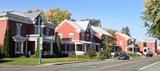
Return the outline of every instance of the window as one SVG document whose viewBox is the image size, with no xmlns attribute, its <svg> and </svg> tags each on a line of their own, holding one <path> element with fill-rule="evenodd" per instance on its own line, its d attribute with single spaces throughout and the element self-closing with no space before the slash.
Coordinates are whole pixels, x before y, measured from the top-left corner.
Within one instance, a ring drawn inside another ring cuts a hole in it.
<svg viewBox="0 0 160 71">
<path fill-rule="evenodd" d="M 144 49 L 144 52 L 147 52 L 147 49 Z"/>
<path fill-rule="evenodd" d="M 87 34 L 87 40 L 89 40 L 89 34 Z"/>
<path fill-rule="evenodd" d="M 16 27 L 17 31 L 16 34 L 18 35 L 22 34 L 19 32 L 21 32 L 21 28 L 22 24 L 18 23 L 17 22 Z"/>
<path fill-rule="evenodd" d="M 145 41 L 144 43 L 144 47 L 147 47 L 147 45 Z"/>
<path fill-rule="evenodd" d="M 61 33 L 57 34 L 61 37 L 59 38 L 63 38 L 63 34 Z"/>
<path fill-rule="evenodd" d="M 72 41 L 73 39 L 73 33 L 69 33 L 69 37 Z"/>
<path fill-rule="evenodd" d="M 23 51 L 22 42 L 16 42 L 15 45 L 15 53 L 23 53 Z"/>
<path fill-rule="evenodd" d="M 46 36 L 49 36 L 50 29 L 46 29 Z"/>
<path fill-rule="evenodd" d="M 36 24 L 35 27 L 35 34 L 38 34 L 39 30 L 38 31 L 39 28 Z"/>
<path fill-rule="evenodd" d="M 83 41 L 84 39 L 85 34 L 83 32 L 81 37 Z"/>
</svg>

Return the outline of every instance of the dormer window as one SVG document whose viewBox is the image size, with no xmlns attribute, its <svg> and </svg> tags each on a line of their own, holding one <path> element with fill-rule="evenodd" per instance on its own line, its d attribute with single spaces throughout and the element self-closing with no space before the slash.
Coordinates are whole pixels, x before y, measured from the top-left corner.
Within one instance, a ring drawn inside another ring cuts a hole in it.
<svg viewBox="0 0 160 71">
<path fill-rule="evenodd" d="M 46 29 L 46 36 L 49 36 L 50 29 Z"/>
<path fill-rule="evenodd" d="M 16 33 L 19 37 L 21 33 L 21 28 L 22 24 L 18 23 L 16 25 L 17 32 Z"/>
</svg>

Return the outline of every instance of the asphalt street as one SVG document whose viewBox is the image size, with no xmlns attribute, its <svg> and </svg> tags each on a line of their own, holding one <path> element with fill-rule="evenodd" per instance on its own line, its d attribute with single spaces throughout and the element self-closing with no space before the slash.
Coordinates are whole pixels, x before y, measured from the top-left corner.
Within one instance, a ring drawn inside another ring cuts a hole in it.
<svg viewBox="0 0 160 71">
<path fill-rule="evenodd" d="M 154 57 L 149 57 L 137 59 L 125 60 L 109 60 L 94 62 L 77 63 L 69 64 L 55 65 L 39 66 L 10 66 L 0 65 L 0 71 L 160 71 L 160 56 L 156 56 Z"/>
</svg>

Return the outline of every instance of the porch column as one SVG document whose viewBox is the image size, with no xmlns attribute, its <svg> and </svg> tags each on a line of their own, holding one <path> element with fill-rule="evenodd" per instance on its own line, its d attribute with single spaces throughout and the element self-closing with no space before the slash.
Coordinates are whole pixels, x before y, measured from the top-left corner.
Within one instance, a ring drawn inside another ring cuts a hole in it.
<svg viewBox="0 0 160 71">
<path fill-rule="evenodd" d="M 21 43 L 21 53 L 25 53 L 23 51 L 23 46 L 24 42 L 22 40 Z"/>
<path fill-rule="evenodd" d="M 26 46 L 25 49 L 25 55 L 27 55 L 28 54 L 27 49 L 28 45 L 27 47 L 28 43 L 28 41 L 26 41 L 25 46 Z"/>
<path fill-rule="evenodd" d="M 100 46 L 99 44 L 98 46 L 98 52 L 100 52 L 101 51 Z"/>
<path fill-rule="evenodd" d="M 53 53 L 53 42 L 50 42 L 50 55 L 54 54 Z"/>
<path fill-rule="evenodd" d="M 15 41 L 15 52 L 14 53 L 16 54 L 17 45 L 17 41 Z"/>
<path fill-rule="evenodd" d="M 77 44 L 75 42 L 75 54 L 78 55 L 76 54 L 77 50 Z"/>
<path fill-rule="evenodd" d="M 67 45 L 65 44 L 64 43 L 65 49 L 64 53 L 66 53 L 67 47 L 66 49 Z"/>
<path fill-rule="evenodd" d="M 86 52 L 87 51 L 86 44 L 84 46 L 84 51 Z"/>
</svg>

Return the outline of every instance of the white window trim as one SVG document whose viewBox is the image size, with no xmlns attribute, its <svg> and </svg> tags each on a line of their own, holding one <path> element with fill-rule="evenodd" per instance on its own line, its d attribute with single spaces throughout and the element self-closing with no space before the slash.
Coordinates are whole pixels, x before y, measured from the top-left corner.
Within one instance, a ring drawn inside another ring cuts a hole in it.
<svg viewBox="0 0 160 71">
<path fill-rule="evenodd" d="M 18 23 L 16 24 L 16 28 L 17 32 L 16 30 L 16 35 L 20 36 L 21 34 L 21 28 L 22 24 Z"/>
<path fill-rule="evenodd" d="M 18 54 L 22 54 L 23 52 L 23 42 L 18 41 L 16 42 L 15 43 L 15 53 Z M 17 51 L 17 48 L 20 48 L 22 50 L 18 51 Z M 18 43 L 22 44 L 17 46 L 17 42 Z"/>
<path fill-rule="evenodd" d="M 61 33 L 57 34 L 61 37 L 59 38 L 63 38 L 63 34 Z"/>
<path fill-rule="evenodd" d="M 69 39 L 70 37 L 72 41 L 74 37 L 73 35 L 75 35 L 73 33 L 69 33 Z"/>
</svg>

